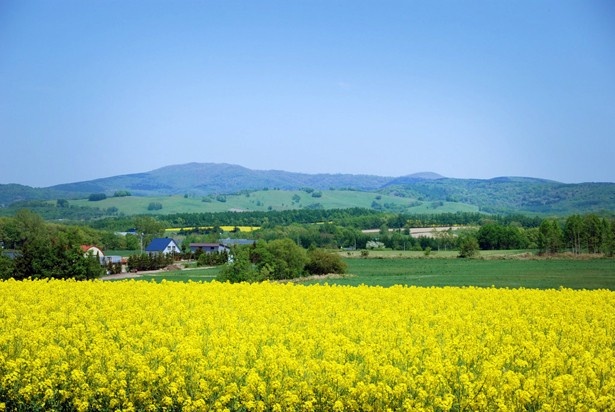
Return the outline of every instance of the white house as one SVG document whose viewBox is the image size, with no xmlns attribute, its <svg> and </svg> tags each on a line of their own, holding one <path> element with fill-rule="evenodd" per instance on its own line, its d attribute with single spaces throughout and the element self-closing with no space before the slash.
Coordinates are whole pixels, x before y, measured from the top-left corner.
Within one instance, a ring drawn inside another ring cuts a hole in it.
<svg viewBox="0 0 615 412">
<path fill-rule="evenodd" d="M 176 241 L 171 238 L 154 238 L 146 248 L 145 251 L 148 253 L 160 253 L 165 254 L 174 253 L 179 253 L 182 251 Z"/>
</svg>

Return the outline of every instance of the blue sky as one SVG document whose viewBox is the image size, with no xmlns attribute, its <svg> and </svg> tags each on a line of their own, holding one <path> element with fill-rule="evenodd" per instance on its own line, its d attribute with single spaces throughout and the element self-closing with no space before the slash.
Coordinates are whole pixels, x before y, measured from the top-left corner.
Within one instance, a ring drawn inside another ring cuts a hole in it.
<svg viewBox="0 0 615 412">
<path fill-rule="evenodd" d="M 1 0 L 0 5 L 0 182 L 42 186 L 152 170 L 163 166 L 193 162 L 233 163 L 254 169 L 315 173 L 343 173 L 400 176 L 427 170 L 457 178 L 490 178 L 500 176 L 531 176 L 567 182 L 615 181 L 615 3 L 611 1 L 322 1 L 316 0 L 288 1 L 55 1 Z"/>
</svg>

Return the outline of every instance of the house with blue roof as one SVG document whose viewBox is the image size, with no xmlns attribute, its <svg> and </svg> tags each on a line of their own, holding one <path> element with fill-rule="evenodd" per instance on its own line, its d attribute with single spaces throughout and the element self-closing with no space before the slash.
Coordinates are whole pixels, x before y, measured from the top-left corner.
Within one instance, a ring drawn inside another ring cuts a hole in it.
<svg viewBox="0 0 615 412">
<path fill-rule="evenodd" d="M 146 252 L 152 254 L 159 253 L 163 254 L 176 253 L 180 253 L 181 249 L 175 240 L 171 238 L 154 238 L 145 249 Z"/>
</svg>

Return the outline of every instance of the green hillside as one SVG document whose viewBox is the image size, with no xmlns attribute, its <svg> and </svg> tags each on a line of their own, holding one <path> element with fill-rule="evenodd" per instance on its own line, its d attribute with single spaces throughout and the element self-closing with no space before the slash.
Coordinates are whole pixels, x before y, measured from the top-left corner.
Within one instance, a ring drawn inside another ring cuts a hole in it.
<svg viewBox="0 0 615 412">
<path fill-rule="evenodd" d="M 112 197 L 98 201 L 90 201 L 86 199 L 74 200 L 69 201 L 71 206 L 82 207 L 94 207 L 105 210 L 112 209 L 114 213 L 127 215 L 144 214 L 199 213 L 206 212 L 245 211 L 273 211 L 300 209 L 326 209 L 359 207 L 387 211 L 417 213 L 472 212 L 478 211 L 478 207 L 454 202 L 421 202 L 413 199 L 375 193 L 344 190 L 328 190 L 307 192 L 298 190 L 291 191 L 277 190 L 263 190 L 252 192 L 246 192 L 241 194 L 209 196 L 165 196 L 143 197 L 132 196 L 128 197 Z M 159 204 L 163 208 L 150 208 L 150 204 Z"/>
<path fill-rule="evenodd" d="M 91 219 L 113 214 L 126 214 L 245 210 L 259 211 L 316 208 L 338 208 L 359 207 L 397 212 L 428 213 L 447 211 L 477 211 L 496 214 L 523 214 L 561 216 L 579 213 L 611 214 L 615 212 L 615 182 L 567 184 L 543 179 L 523 177 L 501 177 L 490 179 L 464 179 L 446 178 L 434 173 L 419 173 L 395 178 L 367 175 L 329 174 L 308 174 L 271 170 L 252 170 L 237 165 L 206 163 L 190 163 L 165 167 L 148 172 L 59 185 L 48 188 L 35 188 L 13 184 L 0 185 L 0 215 L 10 215 L 19 207 L 35 208 L 39 211 L 50 206 L 40 203 L 60 199 L 68 200 L 71 207 L 55 210 L 50 209 L 40 213 L 50 219 Z M 106 200 L 95 202 L 83 200 L 91 195 L 108 196 Z M 111 197 L 120 192 L 133 195 L 122 198 Z M 149 203 L 155 203 L 158 208 L 149 211 Z M 321 197 L 313 197 L 313 191 L 321 193 Z"/>
<path fill-rule="evenodd" d="M 443 179 L 405 181 L 397 179 L 382 189 L 383 193 L 414 197 L 427 201 L 442 200 L 458 202 L 478 206 L 482 212 L 491 213 L 525 213 L 549 215 L 564 215 L 578 213 L 598 213 L 615 211 L 615 183 L 591 183 L 569 184 L 540 179 L 513 177 L 502 177 L 489 180 L 441 178 Z"/>
</svg>

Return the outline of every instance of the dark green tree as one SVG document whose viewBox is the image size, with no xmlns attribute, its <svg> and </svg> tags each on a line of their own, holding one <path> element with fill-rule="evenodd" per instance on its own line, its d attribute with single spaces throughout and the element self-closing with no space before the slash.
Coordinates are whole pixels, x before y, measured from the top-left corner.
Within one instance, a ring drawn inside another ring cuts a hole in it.
<svg viewBox="0 0 615 412">
<path fill-rule="evenodd" d="M 458 257 L 461 258 L 470 258 L 474 257 L 478 254 L 479 248 L 479 244 L 477 239 L 475 235 L 470 233 L 466 233 L 459 236 L 458 241 L 458 246 L 459 250 Z"/>
<path fill-rule="evenodd" d="M 606 256 L 611 257 L 615 256 L 615 221 L 609 221 L 605 219 L 604 228 L 605 226 L 604 247 L 604 252 Z"/>
<path fill-rule="evenodd" d="M 163 207 L 162 203 L 158 202 L 150 202 L 147 208 L 150 211 L 161 210 Z"/>
<path fill-rule="evenodd" d="M 69 207 L 69 203 L 68 200 L 64 199 L 57 199 L 56 204 L 57 207 L 60 208 L 67 208 Z"/>
<path fill-rule="evenodd" d="M 308 260 L 306 251 L 290 239 L 278 239 L 268 243 L 267 248 L 269 252 L 270 256 L 269 260 L 261 262 L 260 266 L 261 268 L 266 265 L 270 265 L 270 270 L 269 279 L 290 279 L 303 276 L 305 266 Z"/>
<path fill-rule="evenodd" d="M 309 260 L 305 267 L 308 273 L 315 275 L 321 275 L 334 273 L 335 274 L 342 274 L 346 272 L 347 266 L 346 264 L 337 253 L 331 253 L 318 248 L 308 250 L 308 256 Z"/>
<path fill-rule="evenodd" d="M 217 280 L 224 282 L 228 281 L 232 283 L 247 282 L 256 282 L 264 280 L 256 268 L 256 265 L 251 262 L 250 255 L 252 247 L 244 246 L 237 246 L 232 249 L 231 256 L 231 262 L 223 267 L 220 273 L 217 277 Z"/>
<path fill-rule="evenodd" d="M 21 234 L 20 245 L 18 245 L 19 252 L 14 261 L 14 277 L 18 279 L 33 278 L 51 278 L 66 279 L 70 278 L 81 280 L 97 278 L 103 274 L 104 270 L 97 256 L 85 256 L 80 247 L 85 236 L 83 231 L 79 228 L 54 226 L 48 225 L 37 215 L 27 210 L 18 212 L 15 218 Z"/>
<path fill-rule="evenodd" d="M 11 278 L 14 276 L 14 261 L 3 253 L 0 249 L 0 280 L 3 280 Z"/>
<path fill-rule="evenodd" d="M 603 235 L 603 225 L 601 219 L 597 215 L 593 214 L 588 214 L 583 219 L 583 242 L 585 243 L 586 247 L 588 253 L 599 253 L 602 245 Z"/>
<path fill-rule="evenodd" d="M 138 239 L 140 244 L 139 249 L 142 245 L 144 249 L 153 238 L 160 237 L 164 234 L 165 224 L 155 218 L 148 216 L 138 216 L 134 218 L 134 227 L 137 231 L 139 239 Z"/>
<path fill-rule="evenodd" d="M 106 199 L 107 197 L 105 193 L 92 193 L 94 194 L 90 194 L 88 198 L 89 201 L 100 201 Z"/>
<path fill-rule="evenodd" d="M 229 264 L 222 271 L 219 280 L 232 282 L 245 281 L 279 280 L 296 278 L 305 275 L 305 267 L 309 260 L 306 251 L 289 238 L 273 240 L 269 242 L 263 241 L 258 241 L 252 246 L 233 248 Z"/>
<path fill-rule="evenodd" d="M 539 253 L 557 253 L 561 251 L 563 240 L 563 233 L 557 221 L 553 219 L 546 219 L 539 225 L 538 243 Z"/>
</svg>

